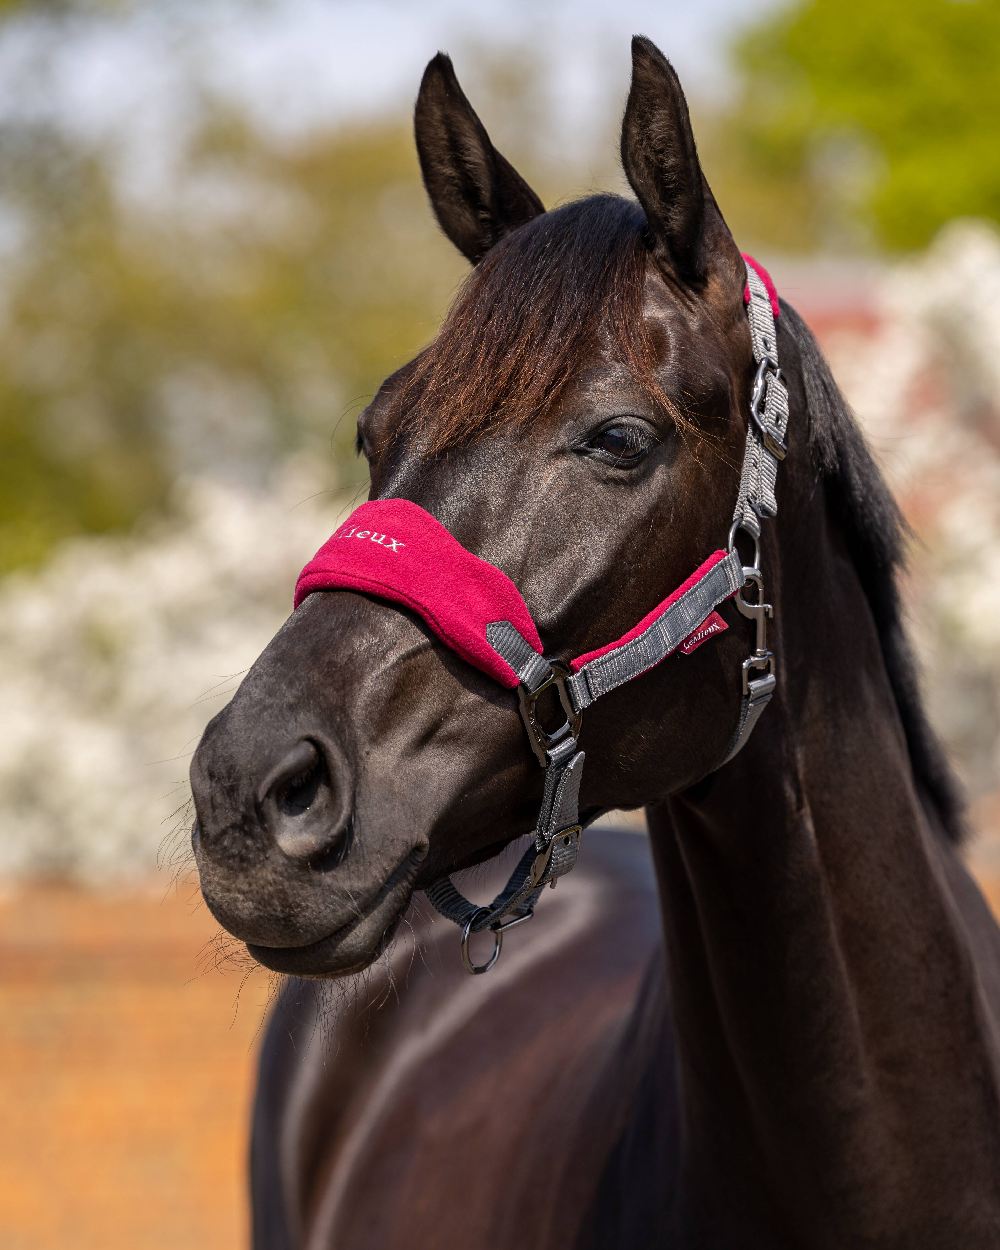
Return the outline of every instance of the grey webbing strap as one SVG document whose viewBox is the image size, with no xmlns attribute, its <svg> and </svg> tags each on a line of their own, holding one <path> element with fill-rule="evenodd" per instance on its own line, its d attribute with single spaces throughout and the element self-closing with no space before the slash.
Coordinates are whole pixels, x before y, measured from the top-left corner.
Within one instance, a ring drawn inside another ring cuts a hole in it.
<svg viewBox="0 0 1000 1250">
<path fill-rule="evenodd" d="M 531 691 L 536 690 L 553 672 L 547 660 L 530 646 L 513 624 L 506 620 L 489 623 L 486 628 L 487 642 L 515 672 L 521 684 Z"/>
<path fill-rule="evenodd" d="M 746 265 L 750 297 L 747 310 L 754 359 L 757 365 L 751 400 L 751 419 L 748 424 L 746 444 L 740 485 L 732 522 L 757 538 L 760 533 L 760 517 L 775 517 L 777 510 L 775 488 L 778 464 L 785 454 L 785 436 L 789 415 L 787 391 L 778 366 L 775 320 L 768 292 L 760 276 L 752 266 Z"/>
<path fill-rule="evenodd" d="M 763 677 L 749 681 L 747 694 L 742 698 L 737 726 L 725 756 L 717 767 L 721 767 L 735 757 L 747 742 L 757 722 L 773 695 L 776 688 L 776 679 L 773 672 L 768 672 Z"/>
<path fill-rule="evenodd" d="M 658 664 L 680 646 L 719 604 L 736 592 L 743 584 L 742 560 L 734 548 L 671 605 L 638 636 L 592 660 L 565 682 L 575 709 L 581 712 L 602 695 L 635 678 Z"/>
</svg>

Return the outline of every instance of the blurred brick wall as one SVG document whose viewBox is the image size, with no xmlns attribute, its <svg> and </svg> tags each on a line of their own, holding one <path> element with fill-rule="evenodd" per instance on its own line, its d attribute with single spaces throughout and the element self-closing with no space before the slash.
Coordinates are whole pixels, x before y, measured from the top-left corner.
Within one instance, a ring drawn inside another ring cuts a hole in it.
<svg viewBox="0 0 1000 1250">
<path fill-rule="evenodd" d="M 217 950 L 209 944 L 217 929 L 201 904 L 172 889 L 164 899 L 162 884 L 155 893 L 118 897 L 36 888 L 0 900 L 0 1245 L 8 1250 L 230 1250 L 247 1245 L 244 1161 L 255 1044 L 270 984 L 261 971 L 251 973 L 240 991 L 245 969 L 212 969 Z"/>
</svg>

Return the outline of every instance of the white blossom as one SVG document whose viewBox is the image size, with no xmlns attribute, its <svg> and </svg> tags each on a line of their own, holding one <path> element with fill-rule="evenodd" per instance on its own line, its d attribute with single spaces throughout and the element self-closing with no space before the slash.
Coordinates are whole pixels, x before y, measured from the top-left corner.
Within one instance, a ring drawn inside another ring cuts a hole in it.
<svg viewBox="0 0 1000 1250">
<path fill-rule="evenodd" d="M 117 878 L 148 876 L 156 867 L 158 847 L 179 819 L 178 844 L 186 842 L 187 762 L 209 717 L 221 708 L 290 609 L 294 577 L 348 509 L 347 502 L 322 491 L 315 474 L 293 462 L 261 493 L 212 480 L 179 483 L 173 519 L 132 537 L 78 539 L 63 546 L 40 573 L 10 576 L 0 587 L 0 878 L 50 874 L 101 884 Z"/>
<path fill-rule="evenodd" d="M 880 324 L 873 334 L 842 334 L 829 347 L 830 361 L 915 529 L 918 540 L 911 553 L 910 615 L 923 661 L 925 685 L 933 717 L 974 797 L 997 791 L 1000 774 L 1000 299 L 1000 235 L 990 224 L 957 220 L 944 229 L 925 255 L 887 270 L 874 297 Z"/>
</svg>

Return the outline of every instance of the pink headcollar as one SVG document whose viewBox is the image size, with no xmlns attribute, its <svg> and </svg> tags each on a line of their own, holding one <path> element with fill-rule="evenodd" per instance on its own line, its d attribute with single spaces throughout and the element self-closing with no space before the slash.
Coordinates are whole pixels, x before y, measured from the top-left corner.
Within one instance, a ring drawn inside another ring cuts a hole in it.
<svg viewBox="0 0 1000 1250">
<path fill-rule="evenodd" d="M 764 600 L 760 568 L 744 568 L 735 538 L 740 531 L 753 538 L 756 551 L 761 517 L 775 515 L 774 483 L 778 462 L 784 458 L 788 395 L 777 363 L 777 295 L 766 271 L 748 256 L 746 301 L 754 366 L 743 470 L 727 550 L 718 550 L 619 640 L 573 659 L 568 669 L 545 658 L 537 629 L 518 587 L 502 571 L 470 552 L 422 507 L 404 499 L 377 499 L 361 505 L 323 546 L 301 573 L 295 589 L 295 607 L 315 590 L 354 589 L 414 610 L 447 646 L 506 688 L 519 687 L 519 703 L 530 746 L 545 771 L 543 798 L 532 841 L 494 902 L 480 907 L 464 897 L 447 876 L 424 890 L 433 907 L 462 928 L 462 959 L 470 973 L 487 972 L 499 957 L 504 931 L 530 917 L 543 889 L 571 870 L 578 855 L 583 825 L 580 814 L 580 786 L 584 757 L 578 741 L 583 712 L 599 698 L 648 671 L 678 650 L 688 653 L 728 626 L 714 609 L 741 590 L 749 578 L 757 586 L 758 602 L 739 602 L 740 611 L 757 622 L 755 651 L 742 663 L 743 693 L 735 732 L 721 762 L 728 762 L 742 747 L 775 690 L 774 658 L 766 644 L 766 622 L 772 610 Z M 475 964 L 469 952 L 470 935 L 488 928 L 494 935 L 494 950 L 485 963 Z M 554 689 L 566 721 L 552 726 L 538 713 L 537 702 Z"/>
</svg>

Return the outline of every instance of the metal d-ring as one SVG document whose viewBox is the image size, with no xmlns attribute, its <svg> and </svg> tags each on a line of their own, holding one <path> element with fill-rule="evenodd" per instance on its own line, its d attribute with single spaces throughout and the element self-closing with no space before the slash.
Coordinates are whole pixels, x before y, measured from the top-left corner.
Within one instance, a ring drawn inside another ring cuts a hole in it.
<svg viewBox="0 0 1000 1250">
<path fill-rule="evenodd" d="M 754 549 L 752 569 L 760 570 L 760 541 L 759 536 L 746 526 L 741 519 L 736 519 L 730 529 L 727 542 L 728 551 L 738 551 L 736 544 L 737 536 L 742 533 L 746 535 L 752 540 Z"/>
<path fill-rule="evenodd" d="M 463 928 L 461 940 L 461 955 L 463 963 L 468 972 L 477 975 L 488 972 L 496 964 L 501 952 L 503 941 L 503 928 L 490 929 L 494 936 L 494 945 L 491 955 L 485 963 L 478 965 L 473 962 L 469 949 L 470 939 L 474 923 L 483 915 L 488 914 L 489 908 L 479 908 L 469 917 Z"/>
</svg>

